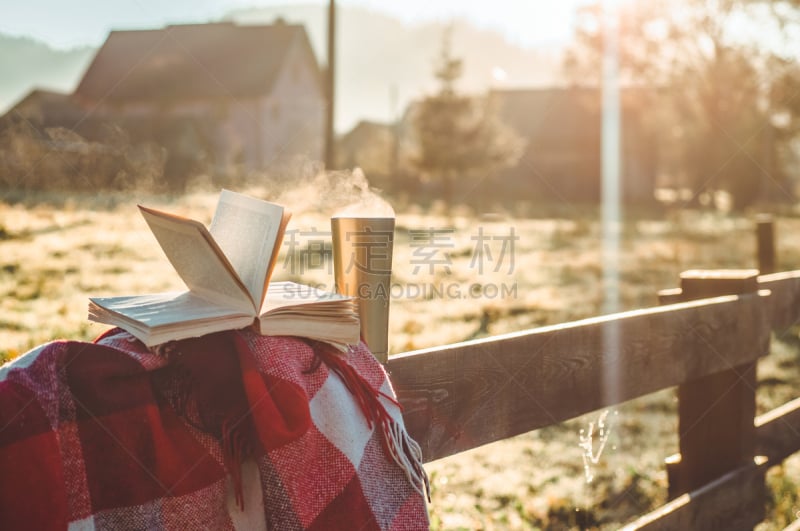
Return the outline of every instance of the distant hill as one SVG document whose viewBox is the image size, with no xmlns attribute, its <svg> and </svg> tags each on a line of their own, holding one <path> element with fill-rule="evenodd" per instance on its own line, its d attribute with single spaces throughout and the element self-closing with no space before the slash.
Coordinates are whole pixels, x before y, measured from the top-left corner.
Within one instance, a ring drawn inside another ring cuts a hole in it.
<svg viewBox="0 0 800 531">
<path fill-rule="evenodd" d="M 51 89 L 68 92 L 74 89 L 95 53 L 95 49 L 91 47 L 84 47 L 67 50 L 57 50 L 40 41 L 27 37 L 16 37 L 0 33 L 0 107 L 0 114 L 35 87 Z"/>
<path fill-rule="evenodd" d="M 388 15 L 355 7 L 338 7 L 338 28 L 337 130 L 344 132 L 361 119 L 387 121 L 403 110 L 408 102 L 434 89 L 433 65 L 440 49 L 445 22 L 410 25 Z M 530 50 L 511 44 L 498 32 L 479 29 L 460 19 L 453 24 L 453 53 L 465 60 L 461 89 L 478 93 L 492 86 L 540 86 L 557 83 L 560 61 L 559 50 Z M 8 108 L 35 86 L 65 91 L 73 90 L 95 53 L 95 48 L 88 47 L 63 51 L 33 39 L 0 34 L 0 113 Z M 325 64 L 326 7 L 316 4 L 242 9 L 230 12 L 225 18 L 242 23 L 270 23 L 280 16 L 288 22 L 305 24 L 321 64 Z M 506 81 L 493 80 L 493 72 L 505 71 Z M 397 90 L 397 103 L 392 102 L 392 90 Z"/>
</svg>

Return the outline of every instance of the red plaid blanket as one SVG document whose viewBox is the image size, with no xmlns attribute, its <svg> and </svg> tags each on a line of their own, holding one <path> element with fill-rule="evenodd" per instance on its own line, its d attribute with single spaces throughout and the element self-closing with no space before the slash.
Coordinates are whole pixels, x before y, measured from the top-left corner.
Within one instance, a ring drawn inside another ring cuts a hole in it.
<svg viewBox="0 0 800 531">
<path fill-rule="evenodd" d="M 247 332 L 230 332 L 216 338 L 176 342 L 171 348 L 154 354 L 126 333 L 116 330 L 93 343 L 55 342 L 38 348 L 0 368 L 0 529 L 114 529 L 235 529 L 318 530 L 428 529 L 428 517 L 423 494 L 427 488 L 418 448 L 407 436 L 385 372 L 363 345 L 344 356 L 332 355 L 321 346 L 286 337 L 266 337 Z"/>
</svg>

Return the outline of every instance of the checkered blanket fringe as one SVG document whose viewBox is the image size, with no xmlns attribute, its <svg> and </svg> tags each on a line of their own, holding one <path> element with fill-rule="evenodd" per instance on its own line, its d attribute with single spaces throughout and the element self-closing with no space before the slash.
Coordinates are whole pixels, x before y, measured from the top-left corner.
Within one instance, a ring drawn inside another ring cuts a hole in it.
<svg viewBox="0 0 800 531">
<path fill-rule="evenodd" d="M 244 331 L 236 333 L 238 361 L 219 365 L 214 362 L 216 343 L 198 342 L 182 353 L 188 361 L 183 374 L 167 355 L 150 351 L 125 332 L 115 331 L 92 343 L 62 341 L 43 345 L 0 368 L 0 529 L 116 529 L 416 530 L 429 528 L 425 495 L 429 489 L 418 446 L 408 435 L 386 374 L 362 344 L 343 357 L 319 345 L 288 337 L 267 337 Z M 222 386 L 232 371 L 239 373 L 240 386 Z M 194 384 L 187 396 L 187 382 Z"/>
<path fill-rule="evenodd" d="M 401 407 L 394 397 L 379 390 L 376 392 L 362 376 L 336 351 L 324 344 L 316 344 L 315 351 L 325 364 L 339 376 L 349 391 L 356 399 L 370 427 L 374 424 L 380 426 L 384 450 L 405 473 L 410 483 L 418 493 L 430 501 L 430 484 L 423 466 L 423 456 L 419 445 L 409 436 L 401 422 L 397 422 L 387 410 L 380 398 L 388 399 L 397 409 Z"/>
</svg>

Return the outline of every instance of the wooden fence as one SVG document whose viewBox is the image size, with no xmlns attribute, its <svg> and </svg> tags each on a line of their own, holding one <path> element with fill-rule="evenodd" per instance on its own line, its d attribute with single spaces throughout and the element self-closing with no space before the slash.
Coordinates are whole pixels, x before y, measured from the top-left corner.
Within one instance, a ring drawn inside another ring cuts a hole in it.
<svg viewBox="0 0 800 531">
<path fill-rule="evenodd" d="M 800 270 L 762 275 L 756 270 L 715 270 L 683 272 L 680 288 L 660 293 L 662 306 L 540 328 L 485 339 L 415 351 L 391 357 L 387 364 L 411 434 L 421 445 L 427 462 L 540 428 L 677 385 L 680 454 L 666 458 L 671 502 L 629 524 L 625 529 L 704 530 L 751 529 L 765 517 L 765 470 L 800 449 L 800 397 L 762 416 L 755 417 L 756 367 L 759 358 L 768 355 L 771 333 L 784 331 L 800 320 Z M 757 231 L 760 267 L 769 272 L 775 265 L 772 222 L 760 220 Z"/>
</svg>

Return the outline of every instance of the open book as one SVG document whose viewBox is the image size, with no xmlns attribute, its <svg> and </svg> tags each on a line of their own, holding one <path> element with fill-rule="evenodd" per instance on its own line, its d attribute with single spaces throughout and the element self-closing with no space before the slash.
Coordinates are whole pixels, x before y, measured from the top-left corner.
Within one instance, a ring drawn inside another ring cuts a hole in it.
<svg viewBox="0 0 800 531">
<path fill-rule="evenodd" d="M 263 335 L 287 335 L 307 337 L 327 342 L 341 349 L 359 341 L 359 323 L 355 304 L 351 298 L 291 282 L 269 282 L 289 216 L 281 206 L 223 189 L 209 230 L 198 221 L 141 206 L 140 210 L 167 257 L 187 287 L 188 291 L 89 299 L 89 320 L 119 326 L 135 336 L 148 346 L 220 331 L 254 326 Z"/>
</svg>

